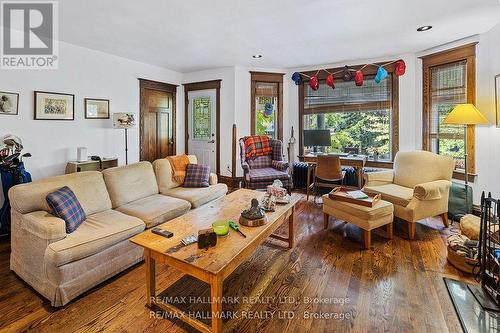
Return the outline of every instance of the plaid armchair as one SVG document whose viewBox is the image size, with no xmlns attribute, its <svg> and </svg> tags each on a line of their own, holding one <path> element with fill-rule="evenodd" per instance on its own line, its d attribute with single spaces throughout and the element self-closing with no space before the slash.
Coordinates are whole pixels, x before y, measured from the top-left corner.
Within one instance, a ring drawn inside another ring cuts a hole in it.
<svg viewBox="0 0 500 333">
<path fill-rule="evenodd" d="M 241 159 L 241 164 L 244 171 L 244 176 L 246 187 L 250 189 L 265 189 L 267 186 L 272 184 L 274 180 L 278 179 L 282 182 L 284 187 L 290 192 L 291 184 L 291 178 L 287 171 L 289 166 L 288 162 L 283 161 L 282 147 L 282 143 L 280 140 L 270 139 L 270 144 L 272 151 L 269 155 L 247 158 L 245 154 L 246 148 L 244 138 L 239 139 Z"/>
</svg>

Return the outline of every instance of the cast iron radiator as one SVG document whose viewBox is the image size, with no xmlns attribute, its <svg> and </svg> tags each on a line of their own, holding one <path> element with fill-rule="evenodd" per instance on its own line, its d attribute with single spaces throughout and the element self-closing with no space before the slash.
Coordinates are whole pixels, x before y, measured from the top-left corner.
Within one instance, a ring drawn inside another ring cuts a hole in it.
<svg viewBox="0 0 500 333">
<path fill-rule="evenodd" d="M 307 163 L 303 162 L 295 162 L 293 165 L 293 184 L 294 188 L 302 189 L 306 189 L 307 183 Z M 358 186 L 358 182 L 357 175 L 354 168 L 350 167 L 343 167 L 342 170 L 346 171 L 345 177 L 344 184 L 350 186 Z M 364 168 L 364 172 L 370 172 L 377 171 L 377 169 L 368 168 Z"/>
</svg>

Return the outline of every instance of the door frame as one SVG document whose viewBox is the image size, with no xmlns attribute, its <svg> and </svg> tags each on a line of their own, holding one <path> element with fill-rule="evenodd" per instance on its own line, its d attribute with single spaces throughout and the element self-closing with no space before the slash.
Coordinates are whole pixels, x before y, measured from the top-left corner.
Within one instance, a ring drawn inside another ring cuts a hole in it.
<svg viewBox="0 0 500 333">
<path fill-rule="evenodd" d="M 216 80 L 197 82 L 183 84 L 184 88 L 185 106 L 185 153 L 188 154 L 189 152 L 188 148 L 189 130 L 189 102 L 188 93 L 191 91 L 207 90 L 214 89 L 216 90 L 216 121 L 215 119 L 216 127 L 216 173 L 219 177 L 220 173 L 220 89 L 222 80 Z"/>
<path fill-rule="evenodd" d="M 176 134 L 176 92 L 178 85 L 156 81 L 140 78 L 138 78 L 140 87 L 139 88 L 140 101 L 139 124 L 139 154 L 140 152 L 139 160 L 142 161 L 144 160 L 144 152 L 143 148 L 144 130 L 143 131 L 144 123 L 144 116 L 147 111 L 147 105 L 146 100 L 144 96 L 144 89 L 154 90 L 171 93 L 173 95 L 172 100 L 172 131 L 173 145 L 172 149 L 173 155 L 176 155 L 176 145 L 177 141 Z"/>
</svg>

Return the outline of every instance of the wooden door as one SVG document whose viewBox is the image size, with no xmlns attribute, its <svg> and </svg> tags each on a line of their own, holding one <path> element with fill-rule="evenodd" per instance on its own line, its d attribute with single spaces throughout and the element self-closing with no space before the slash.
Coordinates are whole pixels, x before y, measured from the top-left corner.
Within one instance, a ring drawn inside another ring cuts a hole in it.
<svg viewBox="0 0 500 333">
<path fill-rule="evenodd" d="M 168 156 L 175 155 L 175 91 L 171 91 L 171 85 L 163 84 L 168 86 L 164 87 L 155 81 L 153 85 L 148 83 L 149 81 L 141 80 L 141 101 L 140 124 L 140 160 L 151 161 Z M 163 88 L 161 91 L 157 88 Z"/>
</svg>

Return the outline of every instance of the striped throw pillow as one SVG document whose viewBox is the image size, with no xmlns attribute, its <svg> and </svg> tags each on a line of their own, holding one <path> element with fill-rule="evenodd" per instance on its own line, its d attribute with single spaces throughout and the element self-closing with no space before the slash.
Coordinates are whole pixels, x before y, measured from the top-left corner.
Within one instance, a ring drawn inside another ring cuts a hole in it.
<svg viewBox="0 0 500 333">
<path fill-rule="evenodd" d="M 206 165 L 198 164 L 188 164 L 185 178 L 183 186 L 187 188 L 192 188 L 209 187 L 210 166 Z"/>
<path fill-rule="evenodd" d="M 66 224 L 66 232 L 71 233 L 74 231 L 85 221 L 86 217 L 85 213 L 73 191 L 69 187 L 65 186 L 49 194 L 45 197 L 47 202 L 51 208 L 54 215 L 64 220 Z"/>
</svg>

